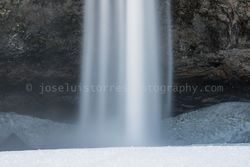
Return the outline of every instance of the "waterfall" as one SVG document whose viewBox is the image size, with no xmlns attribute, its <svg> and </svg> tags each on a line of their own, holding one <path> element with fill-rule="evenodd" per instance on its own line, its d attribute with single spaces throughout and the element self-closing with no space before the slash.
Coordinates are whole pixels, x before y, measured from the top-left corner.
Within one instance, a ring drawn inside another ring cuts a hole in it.
<svg viewBox="0 0 250 167">
<path fill-rule="evenodd" d="M 128 136 L 133 143 L 147 142 L 146 139 L 159 134 L 151 134 L 158 131 L 158 126 L 160 119 L 160 97 L 159 92 L 153 92 L 153 90 L 148 90 L 152 87 L 160 85 L 160 71 L 158 35 L 159 24 L 157 21 L 157 10 L 155 0 L 127 0 L 127 51 L 126 57 L 127 73 L 126 72 L 127 94 L 127 118 L 126 116 Z"/>
<path fill-rule="evenodd" d="M 83 41 L 81 77 L 81 84 L 82 88 L 80 100 L 80 109 L 81 115 L 80 124 L 84 140 L 83 142 L 97 146 L 114 145 L 143 145 L 156 144 L 159 138 L 162 107 L 161 93 L 155 90 L 162 82 L 162 75 L 160 57 L 161 53 L 160 48 L 159 20 L 157 4 L 155 0 L 85 0 L 84 15 L 84 24 L 83 28 L 84 36 Z M 168 77 L 171 78 L 172 68 L 169 66 Z M 172 57 L 172 50 L 167 54 Z M 168 63 L 172 63 L 171 58 Z M 168 84 L 173 83 L 170 80 Z M 172 94 L 167 97 L 171 98 Z M 170 98 L 167 103 L 171 102 Z"/>
<path fill-rule="evenodd" d="M 167 18 L 166 19 L 166 23 L 167 27 L 166 28 L 167 32 L 166 36 L 167 38 L 166 43 L 167 43 L 166 47 L 167 55 L 167 76 L 167 86 L 172 87 L 173 85 L 173 75 L 174 71 L 173 66 L 174 62 L 173 57 L 173 49 L 172 24 L 171 1 L 172 0 L 167 0 L 166 3 L 167 3 L 166 8 L 166 14 Z M 166 116 L 170 117 L 173 112 L 172 104 L 173 102 L 173 94 L 172 90 L 171 90 L 167 92 L 166 105 L 167 106 L 166 111 Z"/>
</svg>

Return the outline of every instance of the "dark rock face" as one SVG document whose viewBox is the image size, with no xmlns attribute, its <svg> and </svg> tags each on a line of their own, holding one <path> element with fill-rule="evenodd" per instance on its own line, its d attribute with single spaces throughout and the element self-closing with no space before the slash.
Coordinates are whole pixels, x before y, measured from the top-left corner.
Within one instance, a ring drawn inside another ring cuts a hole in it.
<svg viewBox="0 0 250 167">
<path fill-rule="evenodd" d="M 191 0 L 187 1 L 183 0 L 172 0 L 173 20 L 174 49 L 175 67 L 175 84 L 181 86 L 185 85 L 198 86 L 200 91 L 197 93 L 192 92 L 176 93 L 176 114 L 183 112 L 199 107 L 207 106 L 216 103 L 227 101 L 249 101 L 250 97 L 249 83 L 250 75 L 250 26 L 250 1 L 246 0 Z M 167 0 L 160 0 L 161 19 L 162 27 L 162 37 L 166 39 L 164 29 L 166 25 L 166 17 L 165 12 Z M 205 92 L 204 89 L 207 85 L 214 86 L 222 86 L 224 91 L 216 92 Z M 165 62 L 164 66 L 168 65 Z"/>
<path fill-rule="evenodd" d="M 250 1 L 242 0 L 220 0 L 216 1 L 210 0 L 202 1 L 204 0 L 192 0 L 188 1 L 180 0 L 175 0 L 173 3 L 174 11 L 173 13 L 174 17 L 175 55 L 176 79 L 202 77 L 203 79 L 218 80 L 218 79 L 225 80 L 237 79 L 248 82 L 250 73 L 249 68 L 250 67 L 249 60 L 250 56 L 249 52 L 250 46 Z M 243 71 L 242 66 L 244 66 L 244 73 Z"/>
<path fill-rule="evenodd" d="M 40 113 L 39 109 L 44 111 L 44 106 L 49 106 L 51 102 L 62 108 L 62 103 L 66 105 L 64 97 L 68 97 L 69 93 L 56 93 L 43 95 L 39 94 L 38 88 L 42 83 L 49 84 L 54 84 L 77 83 L 79 76 L 79 69 L 80 49 L 82 32 L 81 28 L 82 22 L 82 0 L 20 0 L 16 1 L 8 0 L 0 0 L 0 34 L 1 38 L 0 43 L 0 100 L 0 111 L 13 111 L 30 114 L 42 117 L 48 115 L 45 111 Z M 27 92 L 26 85 L 32 85 L 32 89 Z M 49 110 L 56 108 L 52 104 Z M 39 103 L 40 107 L 35 107 L 37 103 Z M 73 111 L 67 113 L 72 115 Z"/>
<path fill-rule="evenodd" d="M 77 70 L 79 55 L 81 34 L 82 14 L 81 8 L 82 4 L 80 0 L 61 0 L 63 1 L 53 0 L 48 1 L 26 0 L 13 1 L 9 0 L 1 0 L 0 5 L 0 33 L 1 37 L 0 46 L 0 76 L 1 80 L 9 81 L 8 84 L 18 84 L 24 82 L 30 82 L 36 80 L 58 80 L 62 79 L 73 80 L 77 80 L 75 73 Z"/>
<path fill-rule="evenodd" d="M 199 55 L 191 60 L 187 59 L 180 60 L 175 72 L 176 72 L 176 77 L 181 79 L 190 78 L 200 78 L 203 80 L 207 80 L 222 81 L 226 82 L 228 81 L 235 80 L 245 82 L 249 82 L 250 76 L 249 67 L 250 69 L 250 49 L 232 49 L 227 50 L 221 50 L 216 53 L 210 53 L 203 57 Z"/>
</svg>

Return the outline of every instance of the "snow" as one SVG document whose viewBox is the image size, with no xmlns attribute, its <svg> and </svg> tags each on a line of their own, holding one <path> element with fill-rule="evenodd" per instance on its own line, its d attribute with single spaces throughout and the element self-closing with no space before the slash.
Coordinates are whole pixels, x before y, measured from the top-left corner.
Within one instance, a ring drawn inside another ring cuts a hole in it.
<svg viewBox="0 0 250 167">
<path fill-rule="evenodd" d="M 164 121 L 162 126 L 163 128 L 162 132 L 164 136 L 165 143 L 169 145 L 181 145 L 200 144 L 235 143 L 250 143 L 250 103 L 236 102 L 231 102 L 227 103 L 223 103 L 181 115 L 174 118 L 171 118 Z"/>
<path fill-rule="evenodd" d="M 68 125 L 51 121 L 28 116 L 19 115 L 15 113 L 1 113 L 0 111 L 0 142 L 7 138 L 12 134 L 15 134 L 23 141 L 34 148 L 39 148 L 49 146 L 44 141 L 48 142 L 52 140 L 53 136 L 57 136 L 57 135 L 62 133 L 62 131 L 66 131 L 71 127 Z"/>
<path fill-rule="evenodd" d="M 44 150 L 17 152 L 0 152 L 0 157 L 1 167 L 73 167 L 219 167 L 250 167 L 250 146 L 191 146 L 189 147 L 173 147 L 151 148 L 117 148 L 95 149 L 58 150 Z"/>
</svg>

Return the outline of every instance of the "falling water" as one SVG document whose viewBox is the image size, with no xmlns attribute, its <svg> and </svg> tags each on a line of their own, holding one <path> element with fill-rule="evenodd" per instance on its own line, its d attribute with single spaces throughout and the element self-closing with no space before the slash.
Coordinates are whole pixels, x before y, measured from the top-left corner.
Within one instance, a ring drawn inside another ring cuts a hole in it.
<svg viewBox="0 0 250 167">
<path fill-rule="evenodd" d="M 158 32 L 159 24 L 157 21 L 157 10 L 155 0 L 127 0 L 127 55 L 126 53 L 127 60 L 127 81 L 126 79 L 127 87 L 127 112 L 126 114 L 127 128 L 129 140 L 135 143 L 147 142 L 149 138 L 158 136 L 157 132 L 159 128 L 158 125 L 160 118 L 160 97 L 159 92 L 154 92 L 154 90 L 150 90 L 150 88 L 155 86 L 160 85 L 159 56 Z M 152 134 L 153 132 L 157 134 Z"/>
<path fill-rule="evenodd" d="M 81 77 L 82 90 L 80 107 L 81 115 L 81 127 L 85 143 L 90 143 L 96 146 L 115 145 L 144 145 L 156 143 L 159 138 L 161 109 L 161 94 L 154 89 L 162 83 L 160 61 L 159 24 L 158 20 L 157 4 L 155 0 L 85 0 L 85 14 L 83 31 L 84 31 Z M 172 69 L 169 68 L 168 74 L 172 73 Z M 168 56 L 172 55 L 170 50 Z M 168 63 L 172 63 L 171 58 Z M 170 79 L 173 76 L 168 75 Z M 170 94 L 167 98 L 171 98 Z M 170 99 L 167 103 L 172 101 Z"/>
<path fill-rule="evenodd" d="M 166 8 L 166 13 L 167 19 L 166 17 L 167 33 L 166 35 L 167 39 L 167 43 L 166 47 L 167 55 L 167 75 L 167 86 L 172 87 L 173 85 L 173 63 L 174 65 L 173 58 L 173 49 L 172 26 L 171 2 L 171 0 L 167 0 L 166 3 L 167 3 Z M 172 93 L 173 93 L 172 91 L 168 91 L 167 93 L 166 104 L 167 108 L 166 109 L 166 116 L 170 117 L 173 112 L 172 105 L 173 101 L 172 103 L 173 96 Z"/>
</svg>

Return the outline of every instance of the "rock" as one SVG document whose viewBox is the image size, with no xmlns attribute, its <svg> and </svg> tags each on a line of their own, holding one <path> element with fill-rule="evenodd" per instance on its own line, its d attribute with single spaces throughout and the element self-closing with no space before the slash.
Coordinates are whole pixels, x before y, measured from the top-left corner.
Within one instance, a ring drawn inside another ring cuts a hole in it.
<svg viewBox="0 0 250 167">
<path fill-rule="evenodd" d="M 248 14 L 250 11 L 250 3 L 246 1 L 233 1 L 229 0 L 221 1 L 216 1 L 210 0 L 206 1 L 198 0 L 200 1 L 192 0 L 190 1 L 178 0 L 173 2 L 174 29 L 175 72 L 177 81 L 196 78 L 202 79 L 203 82 L 214 80 L 223 80 L 228 81 L 235 80 L 239 80 L 243 82 L 249 82 L 249 57 L 250 41 L 249 34 L 250 30 L 248 24 L 250 18 Z M 166 24 L 162 19 L 163 25 Z"/>
<path fill-rule="evenodd" d="M 82 30 L 81 31 L 82 17 L 82 8 L 83 2 L 80 0 L 59 1 L 55 0 L 39 2 L 35 0 L 25 0 L 16 1 L 2 0 L 0 3 L 0 35 L 2 40 L 0 42 L 0 79 L 6 81 L 10 85 L 16 85 L 24 82 L 28 82 L 36 80 L 56 80 L 77 80 L 78 76 L 76 74 L 78 71 L 80 52 L 80 45 Z"/>
<path fill-rule="evenodd" d="M 230 71 L 232 71 L 234 75 L 234 77 L 238 78 L 239 80 L 243 80 L 247 82 L 249 82 L 250 80 L 250 49 L 243 50 L 235 49 L 234 50 L 230 50 L 222 51 L 218 54 L 221 54 L 225 56 L 224 62 L 226 67 L 230 68 Z"/>
<path fill-rule="evenodd" d="M 207 54 L 202 57 L 198 56 L 188 61 L 186 60 L 177 60 L 175 71 L 175 73 L 177 80 L 193 78 L 200 78 L 204 81 L 209 80 L 222 80 L 227 81 L 234 80 L 246 82 L 246 83 L 250 81 L 250 49 L 233 49 L 231 50 L 221 50 L 217 52 L 219 53 L 213 54 Z"/>
<path fill-rule="evenodd" d="M 72 96 L 77 97 L 77 94 L 72 95 L 71 93 L 58 94 L 54 93 L 53 96 L 47 95 L 40 95 L 37 90 L 42 83 L 54 85 L 62 85 L 66 83 L 77 85 L 79 78 L 79 64 L 81 48 L 82 26 L 82 7 L 85 1 L 79 0 L 69 0 L 65 1 L 51 0 L 38 1 L 36 0 L 20 0 L 16 1 L 6 0 L 0 0 L 0 34 L 1 38 L 0 43 L 0 95 L 0 110 L 6 112 L 14 111 L 28 115 L 35 115 L 43 118 L 46 117 L 51 118 L 64 116 L 68 118 L 73 118 L 70 116 L 65 116 L 64 111 L 57 109 L 50 109 L 54 112 L 45 112 L 44 107 L 53 102 L 62 108 L 65 107 L 55 101 L 59 101 L 59 97 L 66 105 L 71 105 L 71 103 L 61 99 L 66 96 Z M 73 108 L 66 112 L 75 115 L 77 105 L 74 104 Z M 26 85 L 31 83 L 33 87 L 32 91 L 26 91 Z"/>
</svg>

